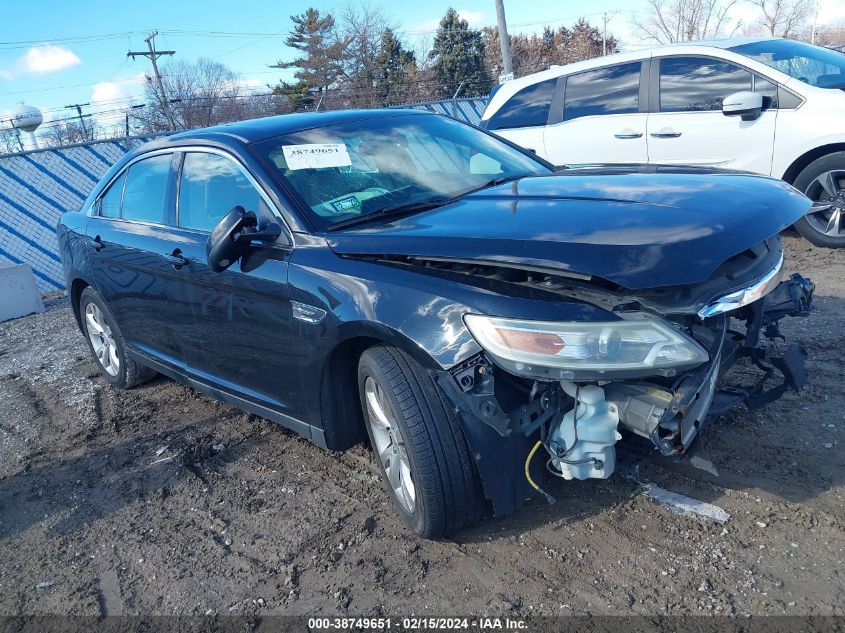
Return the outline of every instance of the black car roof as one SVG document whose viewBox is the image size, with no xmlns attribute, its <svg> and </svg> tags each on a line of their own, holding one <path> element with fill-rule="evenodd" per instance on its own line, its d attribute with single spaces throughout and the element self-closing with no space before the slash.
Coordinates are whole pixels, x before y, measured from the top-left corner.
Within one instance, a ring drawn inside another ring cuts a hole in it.
<svg viewBox="0 0 845 633">
<path fill-rule="evenodd" d="M 409 109 L 368 109 L 366 110 L 344 110 L 320 112 L 296 113 L 242 121 L 177 133 L 168 137 L 164 144 L 168 141 L 204 140 L 225 140 L 225 137 L 235 138 L 243 142 L 251 143 L 311 128 L 375 118 L 392 117 L 403 115 L 416 115 L 430 113 L 425 111 Z"/>
</svg>

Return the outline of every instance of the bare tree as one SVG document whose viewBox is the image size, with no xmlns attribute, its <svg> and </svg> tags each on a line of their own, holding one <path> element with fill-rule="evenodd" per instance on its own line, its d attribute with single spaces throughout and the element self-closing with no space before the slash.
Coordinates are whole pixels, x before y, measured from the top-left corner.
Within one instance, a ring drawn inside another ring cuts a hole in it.
<svg viewBox="0 0 845 633">
<path fill-rule="evenodd" d="M 515 75 L 519 77 L 546 69 L 555 64 L 563 65 L 601 56 L 603 51 L 602 33 L 583 18 L 569 27 L 561 26 L 556 29 L 547 26 L 541 34 L 518 34 L 510 36 L 510 41 Z M 502 68 L 501 53 L 498 44 L 498 30 L 494 27 L 485 27 L 482 32 L 486 44 L 485 51 L 487 64 L 494 76 L 500 74 Z M 614 36 L 609 34 L 605 45 L 609 52 L 617 52 L 619 43 Z"/>
<path fill-rule="evenodd" d="M 10 126 L 0 126 L 0 154 L 12 153 L 20 151 L 21 147 L 18 132 Z"/>
<path fill-rule="evenodd" d="M 648 0 L 649 14 L 645 19 L 634 17 L 632 21 L 639 36 L 646 40 L 650 40 L 659 43 L 670 43 L 728 36 L 735 34 L 742 24 L 730 18 L 730 12 L 738 0 Z"/>
<path fill-rule="evenodd" d="M 357 5 L 350 2 L 343 7 L 340 16 L 340 39 L 347 43 L 345 49 L 344 72 L 345 76 L 341 82 L 352 104 L 359 107 L 374 106 L 375 102 L 374 90 L 376 79 L 376 59 L 380 51 L 383 33 L 388 30 L 393 31 L 395 27 L 382 9 L 367 2 Z"/>
<path fill-rule="evenodd" d="M 97 126 L 92 118 L 88 118 L 84 128 L 78 120 L 61 120 L 45 123 L 39 130 L 39 138 L 49 146 L 59 146 L 71 144 L 87 142 L 98 137 L 98 132 Z"/>
<path fill-rule="evenodd" d="M 182 60 L 172 62 L 162 68 L 163 85 L 177 129 L 190 129 L 209 126 L 238 119 L 241 100 L 250 96 L 239 80 L 238 75 L 222 63 L 206 58 L 201 58 L 194 62 Z M 133 117 L 145 132 L 155 132 L 169 129 L 170 125 L 159 95 L 152 82 L 148 81 L 145 90 L 146 107 L 132 112 Z"/>
<path fill-rule="evenodd" d="M 811 27 L 807 22 L 813 10 L 813 0 L 745 0 L 762 11 L 759 26 L 765 29 L 766 34 L 775 37 L 793 38 L 805 36 Z"/>
<path fill-rule="evenodd" d="M 828 26 L 816 31 L 816 44 L 841 50 L 845 47 L 845 24 L 840 24 L 837 26 Z"/>
</svg>

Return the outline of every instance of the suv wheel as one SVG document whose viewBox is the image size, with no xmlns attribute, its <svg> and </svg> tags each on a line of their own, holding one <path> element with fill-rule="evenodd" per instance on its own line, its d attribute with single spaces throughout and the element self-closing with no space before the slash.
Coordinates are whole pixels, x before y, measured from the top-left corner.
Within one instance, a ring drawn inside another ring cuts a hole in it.
<svg viewBox="0 0 845 633">
<path fill-rule="evenodd" d="M 795 224 L 796 229 L 813 244 L 824 247 L 837 248 L 845 246 L 845 152 L 836 152 L 814 161 L 800 173 L 793 184 L 813 201 L 813 206 L 809 212 Z"/>
<path fill-rule="evenodd" d="M 82 329 L 94 357 L 104 377 L 113 385 L 120 388 L 128 389 L 148 381 L 156 375 L 155 371 L 140 364 L 127 354 L 125 341 L 115 321 L 102 296 L 91 287 L 85 287 L 80 296 L 79 312 L 81 317 Z"/>
<path fill-rule="evenodd" d="M 375 346 L 365 351 L 359 360 L 358 383 L 364 418 L 372 447 L 393 504 L 405 523 L 416 533 L 427 538 L 440 538 L 461 529 L 476 520 L 484 509 L 484 499 L 476 469 L 457 420 L 445 404 L 439 391 L 431 378 L 415 360 L 394 347 Z"/>
</svg>

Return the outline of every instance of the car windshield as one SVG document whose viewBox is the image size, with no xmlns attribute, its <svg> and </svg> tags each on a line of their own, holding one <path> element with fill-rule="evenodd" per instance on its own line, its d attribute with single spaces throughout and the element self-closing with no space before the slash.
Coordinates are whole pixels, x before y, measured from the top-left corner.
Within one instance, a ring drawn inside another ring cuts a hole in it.
<svg viewBox="0 0 845 633">
<path fill-rule="evenodd" d="M 822 88 L 845 88 L 845 53 L 793 40 L 766 40 L 758 42 L 736 46 L 728 50 L 741 54 L 767 65 L 807 84 Z"/>
<path fill-rule="evenodd" d="M 446 203 L 472 191 L 521 176 L 549 174 L 550 170 L 540 162 L 481 131 L 443 116 L 431 115 L 394 115 L 307 129 L 256 144 L 256 153 L 281 181 L 300 198 L 316 226 L 321 229 L 356 223 L 356 219 L 419 210 Z"/>
</svg>

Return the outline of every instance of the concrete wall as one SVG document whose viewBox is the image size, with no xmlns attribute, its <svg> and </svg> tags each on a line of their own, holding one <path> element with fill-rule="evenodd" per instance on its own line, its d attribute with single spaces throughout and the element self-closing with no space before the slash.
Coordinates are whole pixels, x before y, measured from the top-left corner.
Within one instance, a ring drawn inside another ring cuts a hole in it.
<svg viewBox="0 0 845 633">
<path fill-rule="evenodd" d="M 143 137 L 104 141 L 0 156 L 0 264 L 27 264 L 31 266 L 40 290 L 44 293 L 65 288 L 55 233 L 55 229 L 59 216 L 66 211 L 78 209 L 99 178 L 126 152 L 147 140 Z M 445 114 L 474 124 L 478 123 L 486 103 L 486 99 L 459 99 L 412 104 L 405 106 Z"/>
</svg>

